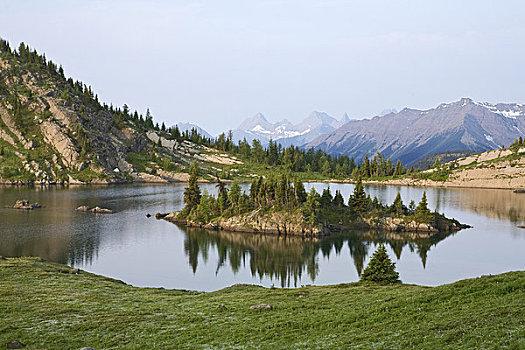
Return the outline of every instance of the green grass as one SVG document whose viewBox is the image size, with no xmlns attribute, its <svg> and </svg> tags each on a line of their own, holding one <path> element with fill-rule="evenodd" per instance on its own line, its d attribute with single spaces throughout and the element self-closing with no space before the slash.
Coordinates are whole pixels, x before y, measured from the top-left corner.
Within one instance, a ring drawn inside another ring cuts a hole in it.
<svg viewBox="0 0 525 350">
<path fill-rule="evenodd" d="M 175 349 L 232 348 L 299 349 L 322 348 L 336 349 L 354 347 L 388 349 L 423 348 L 506 348 L 517 349 L 525 347 L 525 271 L 478 278 L 432 288 L 410 285 L 347 284 L 321 287 L 310 286 L 297 289 L 270 289 L 254 286 L 238 285 L 211 293 L 132 287 L 111 279 L 83 272 L 78 275 L 68 274 L 66 266 L 43 262 L 37 258 L 0 259 L 0 345 L 16 339 L 28 345 L 28 349 L 73 349 L 89 346 L 99 349 Z M 250 310 L 249 306 L 262 303 L 273 305 L 274 310 Z"/>
<path fill-rule="evenodd" d="M 128 152 L 127 157 L 130 163 L 134 165 L 136 169 L 140 172 L 146 172 L 146 168 L 150 167 L 151 168 L 152 167 L 151 162 L 151 156 L 143 154 L 138 153 Z"/>
<path fill-rule="evenodd" d="M 96 179 L 104 179 L 104 175 L 102 174 L 97 173 L 88 167 L 79 172 L 73 173 L 73 177 L 83 182 L 84 182 L 88 183 Z"/>
</svg>

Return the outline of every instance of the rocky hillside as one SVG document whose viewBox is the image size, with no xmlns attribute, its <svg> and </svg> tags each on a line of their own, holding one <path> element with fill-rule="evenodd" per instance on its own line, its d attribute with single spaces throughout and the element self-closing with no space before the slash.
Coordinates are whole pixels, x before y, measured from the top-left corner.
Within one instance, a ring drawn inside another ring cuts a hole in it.
<svg viewBox="0 0 525 350">
<path fill-rule="evenodd" d="M 379 151 L 387 158 L 398 159 L 405 164 L 410 165 L 427 156 L 442 152 L 461 151 L 482 152 L 507 146 L 518 137 L 525 135 L 525 106 L 521 104 L 501 104 L 477 103 L 466 97 L 455 102 L 442 104 L 435 108 L 427 110 L 419 110 L 406 108 L 399 112 L 362 120 L 353 120 L 327 135 L 323 135 L 308 143 L 306 147 L 315 147 L 332 154 L 346 154 L 360 161 L 367 154 L 371 155 Z"/>
<path fill-rule="evenodd" d="M 494 150 L 457 159 L 457 160 L 444 164 L 439 167 L 427 170 L 419 174 L 414 177 L 410 177 L 382 182 L 387 184 L 398 185 L 421 186 L 454 187 L 483 188 L 525 189 L 525 146 L 522 145 L 513 149 L 504 149 Z"/>
<path fill-rule="evenodd" d="M 100 103 L 90 87 L 65 76 L 62 68 L 22 44 L 17 51 L 12 49 L 3 39 L 0 43 L 0 183 L 107 183 L 130 182 L 160 182 L 185 180 L 188 176 L 183 172 L 191 161 L 198 160 L 211 174 L 220 171 L 221 165 L 240 163 L 236 158 L 186 140 L 175 139 L 167 132 L 154 127 L 151 119 L 141 117 L 128 111 L 126 106 L 121 110 Z"/>
</svg>

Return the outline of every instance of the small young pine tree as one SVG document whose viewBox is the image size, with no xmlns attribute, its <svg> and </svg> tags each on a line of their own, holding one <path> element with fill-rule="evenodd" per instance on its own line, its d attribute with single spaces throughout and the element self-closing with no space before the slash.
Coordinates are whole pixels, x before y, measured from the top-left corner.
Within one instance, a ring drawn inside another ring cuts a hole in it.
<svg viewBox="0 0 525 350">
<path fill-rule="evenodd" d="M 381 243 L 377 249 L 372 256 L 369 263 L 361 275 L 360 278 L 361 281 L 366 281 L 388 283 L 394 283 L 399 282 L 399 273 L 395 269 L 395 264 L 390 259 L 387 253 L 385 246 Z"/>
<path fill-rule="evenodd" d="M 324 189 L 321 196 L 320 203 L 320 204 L 322 208 L 326 208 L 332 203 L 333 199 L 330 189 L 330 187 L 329 187 L 325 189 Z"/>
<path fill-rule="evenodd" d="M 408 207 L 411 213 L 413 213 L 415 211 L 416 205 L 414 201 L 415 200 L 411 200 L 409 204 L 409 207 Z"/>
<path fill-rule="evenodd" d="M 359 177 L 357 181 L 352 195 L 350 196 L 348 205 L 356 211 L 359 212 L 363 212 L 367 211 L 367 198 L 362 182 L 361 177 Z"/>
<path fill-rule="evenodd" d="M 332 204 L 336 207 L 344 207 L 344 199 L 340 191 L 338 190 L 336 190 L 336 193 L 332 202 Z"/>
<path fill-rule="evenodd" d="M 417 220 L 418 221 L 428 223 L 432 221 L 433 217 L 432 213 L 431 212 L 428 207 L 428 203 L 426 195 L 426 192 L 424 192 L 421 200 L 418 205 L 415 209 L 415 213 Z"/>
<path fill-rule="evenodd" d="M 400 193 L 398 192 L 396 197 L 393 203 L 390 208 L 390 211 L 396 215 L 400 215 L 404 214 L 404 210 L 403 206 L 404 206 L 402 201 Z"/>
</svg>

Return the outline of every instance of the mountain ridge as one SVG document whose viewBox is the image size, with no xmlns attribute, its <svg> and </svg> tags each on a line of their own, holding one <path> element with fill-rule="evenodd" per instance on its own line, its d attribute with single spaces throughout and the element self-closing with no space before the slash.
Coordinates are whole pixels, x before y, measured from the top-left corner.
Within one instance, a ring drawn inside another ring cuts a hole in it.
<svg viewBox="0 0 525 350">
<path fill-rule="evenodd" d="M 371 155 L 379 151 L 387 158 L 398 159 L 409 165 L 431 154 L 448 151 L 468 151 L 481 152 L 499 148 L 510 143 L 518 137 L 524 135 L 525 125 L 525 108 L 523 104 L 513 103 L 499 103 L 495 104 L 474 102 L 471 98 L 463 98 L 450 103 L 442 103 L 435 108 L 424 110 L 405 108 L 397 113 L 392 113 L 382 116 L 377 116 L 370 119 L 353 120 L 334 131 L 328 134 L 319 136 L 305 146 L 320 149 L 331 154 L 344 154 L 354 158 L 358 161 L 364 158 L 366 154 Z"/>
</svg>

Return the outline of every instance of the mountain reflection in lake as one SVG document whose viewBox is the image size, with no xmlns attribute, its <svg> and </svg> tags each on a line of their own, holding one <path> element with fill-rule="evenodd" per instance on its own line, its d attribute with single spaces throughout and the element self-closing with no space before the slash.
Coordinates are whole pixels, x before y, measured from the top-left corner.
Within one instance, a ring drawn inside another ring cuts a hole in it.
<svg viewBox="0 0 525 350">
<path fill-rule="evenodd" d="M 430 207 L 475 227 L 447 236 L 419 237 L 361 231 L 344 232 L 318 241 L 292 237 L 267 236 L 238 233 L 216 232 L 182 228 L 168 222 L 145 217 L 146 213 L 166 212 L 181 209 L 184 185 L 129 186 L 50 188 L 0 187 L 0 256 L 39 256 L 51 261 L 70 264 L 88 271 L 119 279 L 134 285 L 201 290 L 215 290 L 238 283 L 252 283 L 268 286 L 297 286 L 309 284 L 321 285 L 357 281 L 362 270 L 379 242 L 386 243 L 390 255 L 396 263 L 402 282 L 435 285 L 470 277 L 525 269 L 525 230 L 516 227 L 525 220 L 525 195 L 503 190 L 461 189 L 426 189 L 411 187 L 367 186 L 365 190 L 385 203 L 391 203 L 399 190 L 405 203 L 420 200 L 422 193 L 426 190 Z M 44 208 L 31 211 L 19 211 L 3 208 L 19 199 L 25 199 L 42 204 Z M 115 215 L 96 215 L 73 211 L 79 205 L 102 206 L 114 209 Z M 330 184 L 331 191 L 340 190 L 346 200 L 354 188 L 352 184 Z M 328 184 L 305 184 L 306 189 L 315 186 L 319 193 Z M 213 184 L 200 186 L 213 193 L 217 190 Z"/>
</svg>

